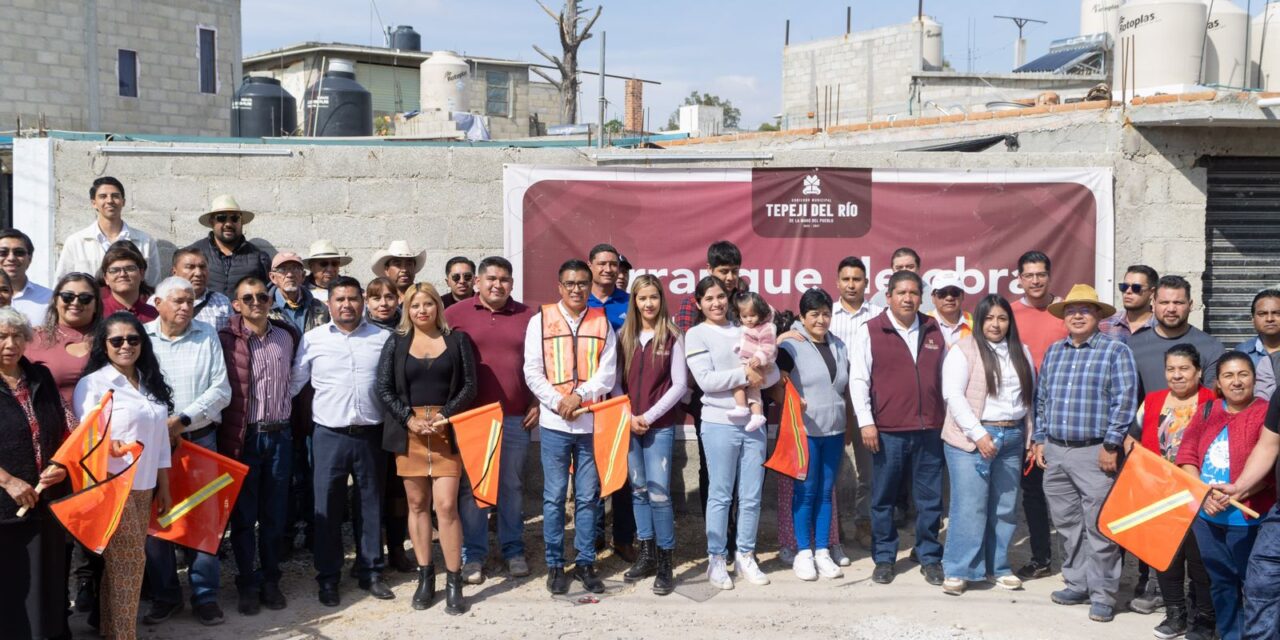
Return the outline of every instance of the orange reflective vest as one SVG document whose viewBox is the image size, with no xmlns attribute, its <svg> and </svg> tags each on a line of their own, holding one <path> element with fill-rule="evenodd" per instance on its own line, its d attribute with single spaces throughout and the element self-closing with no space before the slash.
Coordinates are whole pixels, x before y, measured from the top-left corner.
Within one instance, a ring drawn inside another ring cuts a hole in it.
<svg viewBox="0 0 1280 640">
<path fill-rule="evenodd" d="M 567 395 L 583 382 L 591 378 L 597 370 L 610 328 L 609 323 L 603 308 L 588 308 L 575 334 L 562 313 L 558 303 L 541 306 L 544 366 L 547 378 L 554 388 L 563 395 Z"/>
</svg>

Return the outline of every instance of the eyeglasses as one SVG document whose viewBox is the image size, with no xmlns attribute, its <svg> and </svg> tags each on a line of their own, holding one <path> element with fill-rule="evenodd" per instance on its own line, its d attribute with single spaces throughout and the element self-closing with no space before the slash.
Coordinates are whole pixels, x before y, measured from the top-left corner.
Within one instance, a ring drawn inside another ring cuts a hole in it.
<svg viewBox="0 0 1280 640">
<path fill-rule="evenodd" d="M 1136 295 L 1141 294 L 1145 288 L 1142 284 L 1118 283 L 1118 288 L 1121 294 L 1131 292 Z"/>
<path fill-rule="evenodd" d="M 65 304 L 70 305 L 73 301 L 77 301 L 83 306 L 87 306 L 95 300 L 95 296 L 90 293 L 81 293 L 77 294 L 69 291 L 63 291 L 58 293 L 58 298 Z"/>
<path fill-rule="evenodd" d="M 450 275 L 449 278 L 452 282 L 457 283 L 464 281 L 472 281 L 474 277 L 474 274 L 468 272 L 466 273 L 455 273 Z"/>
<path fill-rule="evenodd" d="M 1018 277 L 1024 278 L 1030 280 L 1045 280 L 1049 278 L 1049 272 L 1021 272 Z"/>
<path fill-rule="evenodd" d="M 945 288 L 933 290 L 935 295 L 940 298 L 959 298 L 963 295 L 963 291 L 958 287 L 943 287 Z"/>
<path fill-rule="evenodd" d="M 561 286 L 568 290 L 584 290 L 588 288 L 591 283 L 588 281 L 561 281 Z"/>
<path fill-rule="evenodd" d="M 141 342 L 141 337 L 137 334 L 132 334 L 125 336 L 115 336 L 107 338 L 107 342 L 114 348 L 119 349 L 126 343 L 130 346 L 138 346 Z"/>
<path fill-rule="evenodd" d="M 241 219 L 240 214 L 219 214 L 214 216 L 214 221 L 219 224 L 232 223 L 239 223 Z"/>
<path fill-rule="evenodd" d="M 1081 315 L 1093 315 L 1095 311 L 1094 307 L 1090 305 L 1082 305 L 1078 306 L 1065 307 L 1064 312 L 1064 317 L 1066 317 Z"/>
<path fill-rule="evenodd" d="M 137 265 L 124 265 L 126 266 L 111 267 L 106 270 L 106 274 L 113 276 L 123 274 L 132 274 L 141 271 Z"/>
<path fill-rule="evenodd" d="M 30 253 L 27 249 L 15 247 L 16 248 L 0 247 L 0 259 L 8 258 L 11 254 L 14 257 L 19 259 L 28 257 Z"/>
<path fill-rule="evenodd" d="M 238 300 L 243 304 L 248 305 L 255 303 L 261 304 L 265 304 L 270 300 L 270 296 L 264 292 L 259 292 L 255 294 L 246 294 L 239 296 Z"/>
</svg>

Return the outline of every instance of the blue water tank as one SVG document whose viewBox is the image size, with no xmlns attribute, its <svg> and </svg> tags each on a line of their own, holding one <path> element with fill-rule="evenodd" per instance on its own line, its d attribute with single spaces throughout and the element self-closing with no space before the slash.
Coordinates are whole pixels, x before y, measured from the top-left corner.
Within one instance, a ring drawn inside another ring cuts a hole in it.
<svg viewBox="0 0 1280 640">
<path fill-rule="evenodd" d="M 305 129 L 307 135 L 323 137 L 355 137 L 372 135 L 374 118 L 371 93 L 355 80 L 354 63 L 348 60 L 334 59 L 329 61 L 328 68 L 323 77 L 310 87 L 307 92 Z"/>
<path fill-rule="evenodd" d="M 277 137 L 295 134 L 297 127 L 297 117 L 296 100 L 288 91 L 283 88 L 280 81 L 274 78 L 266 77 L 246 76 L 233 98 L 231 116 L 231 136 L 252 138 L 267 137 Z"/>
</svg>

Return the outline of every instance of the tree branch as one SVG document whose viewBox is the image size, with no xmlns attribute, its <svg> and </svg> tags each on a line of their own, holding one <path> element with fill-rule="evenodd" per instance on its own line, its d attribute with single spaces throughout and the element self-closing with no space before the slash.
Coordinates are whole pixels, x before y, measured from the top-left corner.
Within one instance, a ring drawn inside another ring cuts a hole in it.
<svg viewBox="0 0 1280 640">
<path fill-rule="evenodd" d="M 545 73 L 540 69 L 536 67 L 530 67 L 530 71 L 541 77 L 547 81 L 547 82 L 558 86 L 560 83 L 560 81 L 552 79 L 549 75 Z"/>
<path fill-rule="evenodd" d="M 578 41 L 580 43 L 591 37 L 590 31 L 594 24 L 600 16 L 602 11 L 602 6 L 598 6 L 594 15 L 587 23 L 582 30 L 580 38 Z"/>
<path fill-rule="evenodd" d="M 545 6 L 541 0 L 536 0 L 537 3 L 555 22 L 560 23 L 562 19 L 560 15 L 552 12 L 549 8 Z"/>
<path fill-rule="evenodd" d="M 533 45 L 533 48 L 557 67 L 563 76 L 572 75 L 567 72 L 566 66 L 561 59 L 546 52 L 536 45 Z"/>
</svg>

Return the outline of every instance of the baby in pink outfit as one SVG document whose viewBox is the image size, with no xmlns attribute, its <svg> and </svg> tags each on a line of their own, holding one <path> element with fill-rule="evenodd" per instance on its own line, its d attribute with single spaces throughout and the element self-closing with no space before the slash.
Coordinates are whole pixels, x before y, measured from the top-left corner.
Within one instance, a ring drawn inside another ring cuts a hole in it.
<svg viewBox="0 0 1280 640">
<path fill-rule="evenodd" d="M 773 322 L 772 310 L 762 297 L 753 292 L 748 291 L 735 294 L 734 301 L 742 329 L 742 335 L 735 351 L 743 364 L 765 369 L 775 362 L 777 354 L 776 329 Z M 745 427 L 746 431 L 755 431 L 766 424 L 760 390 L 749 386 L 734 388 L 735 408 L 726 413 L 731 418 L 750 417 Z"/>
</svg>

